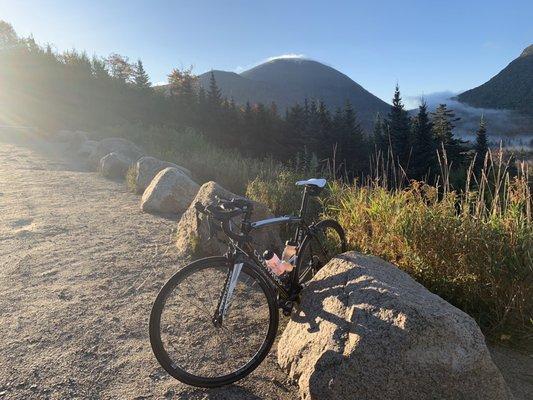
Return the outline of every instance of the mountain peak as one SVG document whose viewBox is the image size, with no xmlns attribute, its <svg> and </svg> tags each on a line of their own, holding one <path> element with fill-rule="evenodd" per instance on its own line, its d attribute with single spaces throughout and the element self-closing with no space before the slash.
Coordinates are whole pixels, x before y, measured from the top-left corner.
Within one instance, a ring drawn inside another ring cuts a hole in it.
<svg viewBox="0 0 533 400">
<path fill-rule="evenodd" d="M 462 93 L 457 97 L 460 101 L 475 107 L 481 108 L 504 109 L 514 110 L 531 115 L 533 114 L 533 81 L 532 77 L 533 65 L 533 44 L 522 51 L 520 56 L 512 61 L 502 70 L 488 81 L 477 87 Z"/>
<path fill-rule="evenodd" d="M 520 57 L 525 57 L 533 55 L 533 44 L 525 48 L 521 54 Z"/>
<path fill-rule="evenodd" d="M 330 110 L 345 106 L 346 100 L 350 102 L 357 111 L 359 120 L 364 128 L 370 133 L 376 113 L 386 114 L 389 110 L 390 106 L 369 92 L 349 77 L 332 67 L 302 56 L 288 55 L 271 58 L 247 71 L 231 75 L 217 72 L 215 77 L 218 85 L 224 96 L 233 98 L 237 104 L 243 104 L 247 102 L 269 104 L 274 101 L 281 111 L 298 103 L 303 104 L 305 100 L 321 100 Z M 210 77 L 207 73 L 200 76 L 200 84 L 204 87 L 208 87 Z"/>
</svg>

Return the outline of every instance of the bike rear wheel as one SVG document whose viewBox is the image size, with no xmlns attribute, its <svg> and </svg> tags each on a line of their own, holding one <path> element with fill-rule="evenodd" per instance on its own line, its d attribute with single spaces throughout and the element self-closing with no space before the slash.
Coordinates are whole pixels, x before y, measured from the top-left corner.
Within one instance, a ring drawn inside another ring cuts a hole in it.
<svg viewBox="0 0 533 400">
<path fill-rule="evenodd" d="M 334 257 L 339 254 L 347 251 L 347 245 L 344 231 L 340 224 L 334 220 L 324 220 L 315 224 L 312 230 L 304 239 L 298 253 L 298 262 L 299 280 L 300 284 L 306 283 L 328 262 Z"/>
<path fill-rule="evenodd" d="M 164 369 L 173 377 L 187 384 L 202 387 L 215 387 L 230 384 L 246 376 L 260 364 L 268 353 L 274 341 L 277 331 L 279 318 L 276 294 L 261 275 L 252 267 L 244 262 L 231 298 L 231 302 L 222 323 L 214 320 L 229 272 L 233 270 L 233 266 L 225 257 L 210 257 L 192 263 L 175 274 L 163 287 L 155 300 L 150 317 L 150 340 L 155 356 Z"/>
</svg>

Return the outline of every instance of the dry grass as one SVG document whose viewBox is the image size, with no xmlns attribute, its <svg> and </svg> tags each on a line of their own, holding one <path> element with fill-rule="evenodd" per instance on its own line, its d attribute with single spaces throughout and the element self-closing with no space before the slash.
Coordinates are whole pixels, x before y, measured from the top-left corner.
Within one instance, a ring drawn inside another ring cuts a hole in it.
<svg viewBox="0 0 533 400">
<path fill-rule="evenodd" d="M 441 185 L 431 185 L 421 182 L 411 182 L 406 187 L 386 188 L 382 179 L 375 179 L 366 185 L 333 183 L 326 205 L 327 214 L 339 220 L 346 230 L 350 245 L 360 251 L 377 255 L 393 262 L 431 290 L 474 317 L 487 334 L 494 338 L 507 339 L 531 339 L 533 324 L 533 241 L 532 202 L 527 166 L 522 164 L 515 178 L 509 174 L 510 164 L 504 160 L 500 152 L 497 156 L 489 153 L 482 172 L 477 179 L 469 168 L 466 186 L 463 190 L 453 190 L 449 183 L 449 167 L 443 162 Z"/>
<path fill-rule="evenodd" d="M 137 191 L 136 180 L 136 167 L 135 165 L 131 165 L 128 169 L 125 176 L 126 185 L 128 189 L 129 190 L 134 193 L 138 192 Z"/>
</svg>

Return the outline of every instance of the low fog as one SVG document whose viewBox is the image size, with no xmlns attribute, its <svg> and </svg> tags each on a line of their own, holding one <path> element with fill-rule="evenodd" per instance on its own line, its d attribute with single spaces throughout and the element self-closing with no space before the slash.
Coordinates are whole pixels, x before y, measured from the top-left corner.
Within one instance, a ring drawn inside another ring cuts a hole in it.
<svg viewBox="0 0 533 400">
<path fill-rule="evenodd" d="M 518 147 L 533 147 L 533 117 L 522 115 L 510 110 L 503 110 L 476 108 L 469 106 L 454 99 L 459 93 L 444 91 L 416 97 L 416 96 L 406 97 L 407 104 L 413 108 L 410 112 L 412 115 L 417 113 L 417 106 L 423 98 L 427 103 L 430 111 L 434 111 L 438 105 L 444 103 L 451 109 L 455 111 L 457 117 L 462 118 L 456 123 L 455 134 L 466 140 L 473 140 L 482 114 L 485 119 L 490 140 L 494 144 L 498 144 L 501 140 L 505 146 Z"/>
</svg>

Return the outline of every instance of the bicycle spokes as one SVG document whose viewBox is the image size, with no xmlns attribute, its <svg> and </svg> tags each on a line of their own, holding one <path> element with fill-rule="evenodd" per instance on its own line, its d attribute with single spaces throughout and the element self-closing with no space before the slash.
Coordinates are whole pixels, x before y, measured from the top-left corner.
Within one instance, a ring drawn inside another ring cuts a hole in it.
<svg viewBox="0 0 533 400">
<path fill-rule="evenodd" d="M 223 268 L 206 268 L 187 277 L 167 296 L 161 319 L 161 338 L 164 346 L 175 365 L 194 375 L 209 377 L 221 376 L 236 371 L 252 359 L 259 350 L 266 336 L 269 323 L 269 311 L 264 292 L 257 285 L 251 286 L 252 281 L 242 269 L 242 263 Z"/>
</svg>

